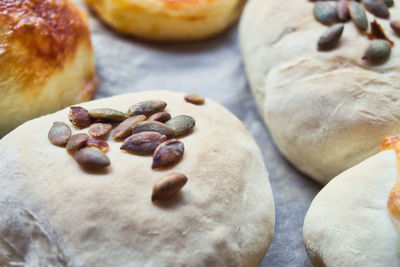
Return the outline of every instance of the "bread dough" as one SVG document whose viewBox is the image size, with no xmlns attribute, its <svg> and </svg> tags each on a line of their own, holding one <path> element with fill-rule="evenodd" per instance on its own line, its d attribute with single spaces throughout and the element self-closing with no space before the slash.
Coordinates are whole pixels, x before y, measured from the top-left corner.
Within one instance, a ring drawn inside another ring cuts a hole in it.
<svg viewBox="0 0 400 267">
<path fill-rule="evenodd" d="M 50 0 L 46 1 L 28 0 L 0 0 L 0 115 L 0 138 L 23 122 L 36 117 L 56 111 L 78 102 L 89 100 L 93 94 L 96 87 L 96 77 L 94 68 L 95 62 L 88 26 L 85 17 L 70 0 Z"/>
<path fill-rule="evenodd" d="M 192 133 L 179 139 L 185 144 L 185 152 L 181 161 L 175 166 L 166 170 L 151 170 L 152 157 L 133 155 L 120 150 L 121 143 L 108 138 L 110 150 L 107 154 L 112 164 L 105 172 L 93 173 L 82 170 L 65 149 L 50 144 L 47 134 L 54 121 L 63 121 L 70 125 L 67 118 L 68 109 L 27 122 L 0 140 L 0 205 L 5 207 L 0 215 L 0 242 L 0 258 L 0 263 L 13 261 L 29 266 L 61 266 L 63 261 L 75 266 L 193 266 L 259 266 L 272 240 L 274 228 L 274 204 L 270 186 L 260 151 L 253 139 L 239 120 L 223 107 L 210 100 L 200 106 L 185 102 L 183 94 L 160 91 L 127 94 L 80 104 L 86 108 L 112 108 L 125 111 L 133 104 L 147 100 L 162 100 L 168 103 L 166 110 L 173 116 L 190 115 L 197 121 Z M 177 197 L 156 205 L 151 202 L 152 187 L 159 179 L 172 171 L 186 174 L 188 182 Z M 73 133 L 87 132 L 87 128 L 79 131 L 71 126 Z"/>
<path fill-rule="evenodd" d="M 397 230 L 387 209 L 387 203 L 390 191 L 397 182 L 396 154 L 392 149 L 380 153 L 366 160 L 341 174 L 328 183 L 314 199 L 305 218 L 303 235 L 306 248 L 312 263 L 316 266 L 347 266 L 396 267 L 400 266 L 400 261 L 398 255 L 399 251 Z"/>
<path fill-rule="evenodd" d="M 138 0 L 86 0 L 86 3 L 97 12 L 100 18 L 117 31 L 124 34 L 130 34 L 143 39 L 158 41 L 187 41 L 204 39 L 220 33 L 233 23 L 239 16 L 246 0 Z"/>
<path fill-rule="evenodd" d="M 347 22 L 338 47 L 330 51 L 322 52 L 317 51 L 317 40 L 329 28 L 316 21 L 313 15 L 314 2 L 297 0 L 277 1 L 251 0 L 244 11 L 240 27 L 240 42 L 245 64 L 251 87 L 260 111 L 279 150 L 301 171 L 322 183 L 326 183 L 335 176 L 379 151 L 380 142 L 385 136 L 398 134 L 400 130 L 400 82 L 398 78 L 400 71 L 400 38 L 390 29 L 389 22 L 400 18 L 400 5 L 394 5 L 390 10 L 391 16 L 390 20 L 376 19 L 386 30 L 387 35 L 396 43 L 392 50 L 390 58 L 385 64 L 372 66 L 361 59 L 370 41 L 358 31 L 353 22 Z M 373 21 L 373 16 L 367 11 L 369 22 Z"/>
</svg>

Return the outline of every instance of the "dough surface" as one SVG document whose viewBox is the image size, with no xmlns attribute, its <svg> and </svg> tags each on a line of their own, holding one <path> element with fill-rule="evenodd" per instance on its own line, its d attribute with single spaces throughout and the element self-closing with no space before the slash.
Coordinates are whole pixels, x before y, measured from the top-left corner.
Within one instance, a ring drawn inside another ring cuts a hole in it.
<svg viewBox="0 0 400 267">
<path fill-rule="evenodd" d="M 27 122 L 0 140 L 0 203 L 2 210 L 0 217 L 0 242 L 0 259 L 0 263 L 13 261 L 31 266 L 62 266 L 66 262 L 74 266 L 259 266 L 273 237 L 274 225 L 274 204 L 270 186 L 260 151 L 253 139 L 239 120 L 223 107 L 210 100 L 200 106 L 185 102 L 183 94 L 159 91 L 127 94 L 80 104 L 86 108 L 112 108 L 125 111 L 133 104 L 147 100 L 162 100 L 168 103 L 166 110 L 173 116 L 185 114 L 193 117 L 197 123 L 192 133 L 179 139 L 185 144 L 185 152 L 181 161 L 175 166 L 166 170 L 151 170 L 152 157 L 133 155 L 120 150 L 121 143 L 108 138 L 110 150 L 107 154 L 112 164 L 105 172 L 93 173 L 81 169 L 72 157 L 62 148 L 52 145 L 47 138 L 47 134 L 54 121 L 63 121 L 70 125 L 67 118 L 68 109 Z M 188 176 L 188 182 L 176 198 L 154 205 L 151 201 L 152 187 L 161 177 L 171 172 L 179 172 Z M 79 131 L 71 126 L 73 133 L 87 132 L 87 128 Z"/>
<path fill-rule="evenodd" d="M 70 0 L 48 0 L 44 1 L 30 0 L 0 0 L 0 114 L 0 138 L 23 122 L 41 115 L 56 111 L 78 102 L 90 100 L 96 88 L 95 61 L 88 27 L 85 16 Z"/>
<path fill-rule="evenodd" d="M 306 248 L 309 256 L 314 266 L 334 266 L 399 267 L 400 263 L 398 256 L 399 250 L 397 230 L 388 211 L 387 204 L 389 193 L 397 181 L 396 155 L 392 149 L 380 153 L 364 161 L 339 175 L 326 185 L 314 199 L 305 218 L 303 235 Z"/>
<path fill-rule="evenodd" d="M 158 41 L 188 41 L 204 39 L 215 35 L 223 31 L 235 21 L 239 16 L 246 1 L 244 0 L 137 0 L 85 0 L 88 5 L 95 10 L 98 14 L 106 23 L 119 32 L 123 34 L 130 34 L 143 39 Z"/>
<path fill-rule="evenodd" d="M 246 69 L 251 87 L 260 111 L 278 148 L 298 169 L 321 183 L 326 183 L 335 176 L 379 151 L 380 142 L 385 136 L 397 134 L 400 130 L 400 82 L 398 78 L 400 71 L 400 39 L 390 28 L 389 21 L 400 19 L 400 6 L 397 2 L 390 10 L 391 20 L 376 19 L 384 27 L 389 38 L 396 43 L 392 50 L 389 60 L 381 65 L 371 65 L 361 59 L 370 41 L 358 31 L 351 21 L 347 22 L 338 47 L 330 51 L 318 52 L 317 47 L 317 40 L 329 28 L 316 21 L 313 15 L 314 2 L 294 0 L 278 1 L 251 0 L 245 8 L 240 27 L 240 41 Z M 367 11 L 369 22 L 373 22 L 373 16 Z"/>
</svg>

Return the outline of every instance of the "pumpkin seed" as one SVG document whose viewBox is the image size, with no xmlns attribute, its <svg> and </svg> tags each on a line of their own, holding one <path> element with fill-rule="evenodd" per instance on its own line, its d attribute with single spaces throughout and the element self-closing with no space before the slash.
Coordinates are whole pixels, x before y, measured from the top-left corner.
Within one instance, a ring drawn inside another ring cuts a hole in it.
<svg viewBox="0 0 400 267">
<path fill-rule="evenodd" d="M 143 132 L 135 134 L 134 134 L 126 139 L 120 149 L 123 150 L 136 154 L 148 154 L 153 153 L 157 146 L 166 141 L 167 139 L 166 135 L 161 134 L 157 132 Z"/>
<path fill-rule="evenodd" d="M 396 34 L 400 35 L 400 21 L 392 21 L 390 24 L 391 27 Z"/>
<path fill-rule="evenodd" d="M 391 46 L 389 42 L 385 40 L 373 40 L 369 47 L 367 49 L 362 59 L 368 61 L 372 63 L 380 63 L 386 60 L 390 56 L 391 50 Z"/>
<path fill-rule="evenodd" d="M 74 157 L 77 162 L 82 166 L 86 168 L 95 169 L 105 168 L 106 167 L 110 165 L 110 161 L 108 157 L 102 152 L 98 149 L 93 147 L 89 147 L 81 149 L 75 153 Z"/>
<path fill-rule="evenodd" d="M 173 118 L 166 122 L 165 125 L 166 125 L 172 128 L 175 133 L 175 136 L 179 136 L 184 135 L 188 133 L 193 129 L 195 125 L 195 121 L 192 117 L 185 115 L 181 115 Z"/>
<path fill-rule="evenodd" d="M 368 20 L 364 8 L 360 3 L 352 1 L 352 2 L 349 3 L 349 10 L 350 16 L 357 27 L 362 31 L 366 31 L 368 28 Z"/>
<path fill-rule="evenodd" d="M 314 15 L 317 20 L 322 23 L 327 25 L 331 24 L 335 22 L 337 17 L 337 13 L 336 8 L 329 3 L 325 2 L 317 2 L 314 7 Z"/>
<path fill-rule="evenodd" d="M 144 122 L 140 122 L 135 125 L 132 132 L 134 133 L 147 132 L 158 132 L 167 136 L 168 139 L 172 138 L 176 135 L 175 134 L 174 130 L 168 126 L 162 123 L 155 121 L 142 121 Z"/>
<path fill-rule="evenodd" d="M 86 142 L 89 137 L 86 133 L 79 133 L 81 134 L 76 134 L 71 137 L 67 143 L 66 148 L 67 151 L 71 154 L 73 154 L 78 150 L 86 145 Z"/>
<path fill-rule="evenodd" d="M 371 26 L 371 32 L 366 34 L 369 39 L 380 39 L 387 40 L 393 47 L 394 43 L 394 42 L 389 39 L 386 34 L 383 27 L 375 20 L 370 24 Z"/>
<path fill-rule="evenodd" d="M 348 4 L 349 4 L 349 0 L 339 0 L 336 7 L 337 11 L 337 16 L 340 21 L 346 21 L 350 18 Z"/>
<path fill-rule="evenodd" d="M 163 111 L 166 107 L 167 105 L 168 104 L 163 101 L 157 100 L 149 100 L 151 101 L 146 101 L 138 103 L 129 108 L 127 114 L 131 116 L 138 115 L 142 115 L 149 116 L 155 113 Z"/>
<path fill-rule="evenodd" d="M 164 123 L 169 120 L 171 119 L 171 115 L 169 113 L 165 112 L 159 112 L 157 113 L 156 113 L 152 115 L 147 119 L 150 121 L 157 121 L 163 123 Z"/>
<path fill-rule="evenodd" d="M 330 49 L 331 48 L 335 46 L 338 42 L 342 34 L 344 29 L 344 25 L 342 24 L 336 24 L 338 25 L 331 26 L 320 38 L 318 42 L 318 48 L 322 50 Z"/>
<path fill-rule="evenodd" d="M 92 122 L 92 119 L 89 117 L 88 110 L 78 106 L 72 106 L 74 107 L 70 107 L 70 110 L 68 116 L 69 119 L 72 124 L 80 128 L 84 128 L 89 126 Z"/>
<path fill-rule="evenodd" d="M 48 137 L 51 143 L 58 146 L 65 146 L 71 136 L 71 131 L 68 125 L 63 122 L 54 122 L 50 130 L 49 129 Z"/>
<path fill-rule="evenodd" d="M 393 6 L 394 5 L 394 1 L 392 0 L 383 0 L 384 3 L 389 7 Z"/>
<path fill-rule="evenodd" d="M 389 10 L 387 6 L 383 1 L 384 0 L 363 0 L 363 4 L 368 11 L 378 17 L 387 18 L 390 16 Z"/>
<path fill-rule="evenodd" d="M 171 165 L 175 164 L 182 158 L 184 151 L 184 144 L 180 141 L 174 139 L 163 142 L 159 145 L 154 152 L 153 157 L 153 159 L 152 168 L 167 167 Z"/>
<path fill-rule="evenodd" d="M 205 103 L 205 98 L 202 97 L 198 95 L 194 94 L 188 94 L 184 96 L 185 101 L 186 101 L 193 104 L 197 105 L 201 105 Z"/>
<path fill-rule="evenodd" d="M 178 173 L 173 172 L 164 176 L 154 185 L 151 198 L 152 201 L 158 201 L 156 200 L 166 199 L 170 198 L 178 193 L 184 186 L 187 183 L 188 179 L 184 174 Z"/>
<path fill-rule="evenodd" d="M 88 130 L 89 134 L 93 137 L 101 137 L 106 135 L 111 131 L 112 127 L 112 125 L 108 123 L 95 123 L 91 125 Z"/>
<path fill-rule="evenodd" d="M 113 134 L 113 139 L 121 139 L 126 137 L 132 134 L 132 130 L 136 124 L 142 121 L 146 120 L 146 116 L 142 115 L 138 115 L 136 116 L 130 117 L 119 124 L 116 128 Z"/>
<path fill-rule="evenodd" d="M 92 139 L 87 139 L 86 142 L 86 147 L 94 147 L 100 150 L 104 153 L 107 153 L 109 151 L 109 147 L 108 143 L 102 140 Z"/>
<path fill-rule="evenodd" d="M 93 109 L 88 112 L 90 117 L 96 119 L 112 121 L 123 121 L 129 117 L 124 113 L 114 109 L 102 108 L 100 109 Z"/>
</svg>

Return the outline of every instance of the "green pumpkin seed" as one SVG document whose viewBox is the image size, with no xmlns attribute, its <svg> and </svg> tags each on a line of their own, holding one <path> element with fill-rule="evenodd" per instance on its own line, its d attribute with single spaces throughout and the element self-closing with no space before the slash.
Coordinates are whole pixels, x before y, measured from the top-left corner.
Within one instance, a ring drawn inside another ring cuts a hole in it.
<svg viewBox="0 0 400 267">
<path fill-rule="evenodd" d="M 79 133 L 81 134 L 76 134 L 71 137 L 68 142 L 66 146 L 66 150 L 71 154 L 73 154 L 78 150 L 85 146 L 86 144 L 87 139 L 89 139 L 89 136 L 85 133 Z"/>
<path fill-rule="evenodd" d="M 91 125 L 88 130 L 89 134 L 93 137 L 101 137 L 106 135 L 111 131 L 112 127 L 112 125 L 108 123 L 95 123 Z"/>
<path fill-rule="evenodd" d="M 392 7 L 394 5 L 394 1 L 392 0 L 383 0 L 383 1 L 388 7 Z"/>
<path fill-rule="evenodd" d="M 100 109 L 93 109 L 88 112 L 90 117 L 96 119 L 112 121 L 123 121 L 129 117 L 124 113 L 114 109 L 102 108 Z"/>
<path fill-rule="evenodd" d="M 362 59 L 365 60 L 369 61 L 371 63 L 378 64 L 376 63 L 381 63 L 387 59 L 389 58 L 391 51 L 391 46 L 389 42 L 385 40 L 374 40 L 367 49 Z"/>
<path fill-rule="evenodd" d="M 142 132 L 140 133 L 134 134 L 126 139 L 120 149 L 123 150 L 136 154 L 149 154 L 153 153 L 156 148 L 162 143 L 166 141 L 167 139 L 166 135 L 161 134 L 157 132 Z"/>
<path fill-rule="evenodd" d="M 109 146 L 107 142 L 101 140 L 93 139 L 88 139 L 87 138 L 85 147 L 94 147 L 100 150 L 104 153 L 107 153 L 109 150 Z"/>
<path fill-rule="evenodd" d="M 353 2 L 353 1 L 349 3 L 349 10 L 350 16 L 357 27 L 362 31 L 366 31 L 368 28 L 368 21 L 364 7 L 359 3 L 357 2 Z"/>
<path fill-rule="evenodd" d="M 154 152 L 153 157 L 153 161 L 152 166 L 153 170 L 154 168 L 167 167 L 175 164 L 182 158 L 184 151 L 184 144 L 180 141 L 174 139 L 163 142 L 159 145 Z"/>
<path fill-rule="evenodd" d="M 195 125 L 195 121 L 192 117 L 185 115 L 181 115 L 173 118 L 166 122 L 165 124 L 173 129 L 175 133 L 175 136 L 179 136 L 184 135 L 190 132 L 191 132 Z"/>
<path fill-rule="evenodd" d="M 346 21 L 350 18 L 348 4 L 349 4 L 349 0 L 339 0 L 336 7 L 337 11 L 337 16 L 340 21 Z"/>
<path fill-rule="evenodd" d="M 400 21 L 392 21 L 390 24 L 390 25 L 392 29 L 396 34 L 400 35 Z"/>
<path fill-rule="evenodd" d="M 156 113 L 152 115 L 147 119 L 150 121 L 157 121 L 163 123 L 164 123 L 169 120 L 171 119 L 171 115 L 167 112 L 160 112 Z"/>
<path fill-rule="evenodd" d="M 115 130 L 113 134 L 113 139 L 122 139 L 132 134 L 132 130 L 136 124 L 142 121 L 146 120 L 146 116 L 142 115 L 138 115 L 136 116 L 130 117 L 119 124 Z"/>
<path fill-rule="evenodd" d="M 110 161 L 108 157 L 102 152 L 98 149 L 93 147 L 89 147 L 81 149 L 75 153 L 74 157 L 77 162 L 82 166 L 86 168 L 95 169 L 99 169 L 104 168 L 110 165 Z"/>
<path fill-rule="evenodd" d="M 384 18 L 388 18 L 390 15 L 389 10 L 387 6 L 383 1 L 384 0 L 363 0 L 363 4 L 368 11 L 378 17 Z"/>
<path fill-rule="evenodd" d="M 188 94 L 184 96 L 185 101 L 196 105 L 201 105 L 205 103 L 205 98 L 202 97 L 198 95 L 194 94 Z"/>
<path fill-rule="evenodd" d="M 327 25 L 331 24 L 335 22 L 337 17 L 337 13 L 336 8 L 329 3 L 325 2 L 317 2 L 314 7 L 314 15 L 317 20 L 322 23 Z"/>
<path fill-rule="evenodd" d="M 78 106 L 73 106 L 75 107 L 70 107 L 70 110 L 68 116 L 69 119 L 72 124 L 80 128 L 84 128 L 89 126 L 92 122 L 92 119 L 89 117 L 88 110 Z"/>
<path fill-rule="evenodd" d="M 65 146 L 71 136 L 71 131 L 68 125 L 63 122 L 54 122 L 50 130 L 49 129 L 48 137 L 51 143 L 58 146 Z"/>
<path fill-rule="evenodd" d="M 172 197 L 178 193 L 184 186 L 187 183 L 188 179 L 184 174 L 173 172 L 175 173 L 171 173 L 164 176 L 154 185 L 152 193 L 151 200 L 154 201 L 171 198 Z"/>
<path fill-rule="evenodd" d="M 134 133 L 147 132 L 158 132 L 167 136 L 168 139 L 172 138 L 176 135 L 175 134 L 174 130 L 168 126 L 162 123 L 155 121 L 142 121 L 144 122 L 140 122 L 135 125 L 132 132 Z"/>
<path fill-rule="evenodd" d="M 167 105 L 168 104 L 163 101 L 157 100 L 149 100 L 151 101 L 146 101 L 138 103 L 129 108 L 128 112 L 126 113 L 130 116 L 141 115 L 149 116 L 155 113 L 163 111 L 166 107 Z"/>
</svg>

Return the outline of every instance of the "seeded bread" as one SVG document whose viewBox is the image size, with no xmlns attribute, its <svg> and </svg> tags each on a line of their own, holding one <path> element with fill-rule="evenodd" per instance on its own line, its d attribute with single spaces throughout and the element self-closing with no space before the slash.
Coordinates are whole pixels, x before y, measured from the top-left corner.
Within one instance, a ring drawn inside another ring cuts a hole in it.
<svg viewBox="0 0 400 267">
<path fill-rule="evenodd" d="M 392 30 L 389 25 L 390 20 L 376 19 L 385 29 L 388 36 L 397 44 L 393 45 L 389 61 L 379 65 L 372 65 L 361 59 L 370 42 L 357 28 L 352 21 L 345 23 L 344 32 L 336 48 L 326 51 L 317 51 L 317 44 L 320 36 L 329 28 L 315 20 L 313 13 L 314 2 L 297 0 L 277 1 L 251 0 L 245 9 L 240 26 L 240 41 L 246 69 L 251 87 L 259 109 L 278 148 L 298 169 L 321 183 L 326 183 L 335 176 L 379 151 L 380 142 L 385 136 L 396 134 L 400 131 L 400 81 L 398 77 L 400 73 L 400 38 Z M 390 10 L 392 20 L 400 20 L 400 5 L 396 3 Z M 373 16 L 367 11 L 369 21 L 373 22 Z"/>
<path fill-rule="evenodd" d="M 0 137 L 25 121 L 63 108 L 72 104 L 90 99 L 96 87 L 96 79 L 94 67 L 94 56 L 88 26 L 84 16 L 73 3 L 68 0 L 47 1 L 25 0 L 0 0 L 0 114 Z"/>
<path fill-rule="evenodd" d="M 396 267 L 400 266 L 399 254 L 400 250 L 397 231 L 387 207 L 389 193 L 398 180 L 397 174 L 396 155 L 394 150 L 379 153 L 344 172 L 328 183 L 314 199 L 305 217 L 303 233 L 304 240 L 307 251 L 313 265 L 331 267 L 337 266 L 350 267 L 354 266 L 377 267 Z"/>
<path fill-rule="evenodd" d="M 233 23 L 239 16 L 246 0 L 140 0 L 85 0 L 87 4 L 97 12 L 100 18 L 113 28 L 123 34 L 129 34 L 144 39 L 158 41 L 187 41 L 204 39 L 220 33 Z"/>
<path fill-rule="evenodd" d="M 110 148 L 107 155 L 111 162 L 110 166 L 98 172 L 83 170 L 64 148 L 49 143 L 47 135 L 54 121 L 64 122 L 71 126 L 72 134 L 88 131 L 75 129 L 68 120 L 68 109 L 27 122 L 0 140 L 0 232 L 0 258 L 1 267 L 13 262 L 26 266 L 236 266 L 259 266 L 272 240 L 274 228 L 274 204 L 268 178 L 259 149 L 251 136 L 239 120 L 223 107 L 208 99 L 200 106 L 185 102 L 183 94 L 159 91 L 127 94 L 81 104 L 86 109 L 109 108 L 125 111 L 135 103 L 148 100 L 163 100 L 168 104 L 166 111 L 173 116 L 184 114 L 196 119 L 196 126 L 190 134 L 179 138 L 185 145 L 185 154 L 178 164 L 167 169 L 152 170 L 152 156 L 136 156 L 120 150 L 122 143 L 112 140 L 113 129 L 108 140 Z M 151 201 L 153 187 L 160 178 L 171 172 L 183 173 L 188 179 L 186 185 L 175 198 L 155 203 Z"/>
</svg>

